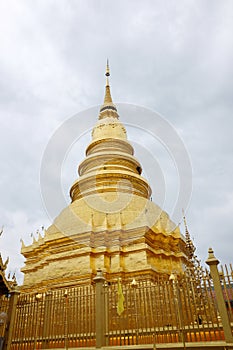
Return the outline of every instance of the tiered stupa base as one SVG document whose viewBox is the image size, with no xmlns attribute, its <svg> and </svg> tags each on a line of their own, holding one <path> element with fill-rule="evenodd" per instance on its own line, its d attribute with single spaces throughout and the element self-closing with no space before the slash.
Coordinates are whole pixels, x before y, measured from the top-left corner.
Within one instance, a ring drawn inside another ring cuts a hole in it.
<svg viewBox="0 0 233 350">
<path fill-rule="evenodd" d="M 27 247 L 22 247 L 22 253 L 27 259 L 27 264 L 22 270 L 25 274 L 24 284 L 22 288 L 24 291 L 39 290 L 45 290 L 81 284 L 88 284 L 92 282 L 98 268 L 102 269 L 108 281 L 114 280 L 118 278 L 127 279 L 138 277 L 143 279 L 163 274 L 181 273 L 186 262 L 186 245 L 178 230 L 170 220 L 167 214 L 152 202 L 139 196 L 119 193 L 116 201 L 116 195 L 112 192 L 101 195 L 94 195 L 74 201 L 61 213 L 45 233 L 45 236 Z M 98 211 L 95 206 L 99 207 Z"/>
</svg>

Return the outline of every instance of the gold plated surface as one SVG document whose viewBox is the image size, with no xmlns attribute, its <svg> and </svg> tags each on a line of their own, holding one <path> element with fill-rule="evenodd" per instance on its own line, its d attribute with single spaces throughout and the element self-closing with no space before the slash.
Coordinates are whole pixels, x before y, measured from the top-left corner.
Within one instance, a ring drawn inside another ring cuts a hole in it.
<svg viewBox="0 0 233 350">
<path fill-rule="evenodd" d="M 111 281 L 118 276 L 125 278 L 132 276 L 143 276 L 169 275 L 172 271 L 181 274 L 188 258 L 188 252 L 185 241 L 178 228 L 169 218 L 168 214 L 151 201 L 151 189 L 146 179 L 141 175 L 142 169 L 139 161 L 135 158 L 133 148 L 127 140 L 127 133 L 123 124 L 119 121 L 116 107 L 112 101 L 108 79 L 110 74 L 108 62 L 106 72 L 107 81 L 105 92 L 104 103 L 101 108 L 99 118 L 92 132 L 92 140 L 86 150 L 86 157 L 79 166 L 79 177 L 70 188 L 71 204 L 60 213 L 53 223 L 45 232 L 44 237 L 40 237 L 29 246 L 22 245 L 22 253 L 26 259 L 25 266 L 21 269 L 24 273 L 24 283 L 22 287 L 23 291 L 44 290 L 48 288 L 55 288 L 91 283 L 98 268 L 103 270 Z"/>
</svg>

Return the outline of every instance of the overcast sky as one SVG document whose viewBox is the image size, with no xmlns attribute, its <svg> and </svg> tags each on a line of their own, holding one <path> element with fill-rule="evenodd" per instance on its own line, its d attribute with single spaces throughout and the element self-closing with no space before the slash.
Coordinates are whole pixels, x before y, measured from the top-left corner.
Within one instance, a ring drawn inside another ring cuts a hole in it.
<svg viewBox="0 0 233 350">
<path fill-rule="evenodd" d="M 4 225 L 4 231 L 1 237 L 1 250 L 3 259 L 10 256 L 9 271 L 16 272 L 19 283 L 23 282 L 20 272 L 24 260 L 20 254 L 20 241 L 22 237 L 27 245 L 32 241 L 31 232 L 36 237 L 42 226 L 48 227 L 51 223 L 41 197 L 40 172 L 44 152 L 55 131 L 74 115 L 102 103 L 105 83 L 104 73 L 106 58 L 110 59 L 112 95 L 115 103 L 127 103 L 147 108 L 158 113 L 168 121 L 183 141 L 192 163 L 192 194 L 186 215 L 191 236 L 197 248 L 197 253 L 204 264 L 209 246 L 213 247 L 215 254 L 222 263 L 232 262 L 233 235 L 233 164 L 232 160 L 233 146 L 233 0 L 197 0 L 119 1 L 42 0 L 38 1 L 22 0 L 8 1 L 0 0 L 0 104 L 1 132 L 0 225 Z M 71 147 L 64 161 L 60 178 L 68 204 L 68 191 L 76 177 L 77 166 L 84 157 L 85 148 L 90 141 L 90 134 L 83 135 L 80 145 Z M 173 176 L 169 169 L 169 159 L 164 156 L 162 147 L 151 145 L 152 157 L 158 162 L 166 184 L 166 198 L 173 193 Z M 157 191 L 162 182 L 156 167 L 143 170 L 153 187 L 153 199 L 156 203 Z M 137 157 L 146 167 L 146 159 L 141 159 L 140 138 L 129 125 L 128 136 L 138 150 Z M 170 211 L 173 198 L 165 203 L 164 210 Z M 121 121 L 127 120 L 122 107 Z M 93 126 L 98 116 L 97 111 L 93 116 Z M 143 147 L 150 149 L 150 142 L 146 145 L 142 140 Z M 148 153 L 148 164 L 152 164 Z"/>
</svg>

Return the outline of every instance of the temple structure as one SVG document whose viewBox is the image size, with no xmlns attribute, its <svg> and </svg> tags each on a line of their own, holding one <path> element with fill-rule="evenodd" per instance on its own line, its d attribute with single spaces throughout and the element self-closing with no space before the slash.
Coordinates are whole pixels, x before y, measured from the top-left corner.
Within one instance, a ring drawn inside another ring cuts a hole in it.
<svg viewBox="0 0 233 350">
<path fill-rule="evenodd" d="M 6 270 L 9 259 L 8 257 L 4 264 L 1 255 L 0 253 L 0 255 L 0 296 L 6 294 L 10 293 L 10 292 L 12 288 L 11 281 L 10 281 L 6 278 L 5 271 Z"/>
<path fill-rule="evenodd" d="M 169 218 L 168 214 L 150 200 L 151 194 L 151 189 L 146 179 L 141 175 L 142 171 L 141 165 L 135 157 L 133 148 L 127 139 L 127 133 L 125 127 L 119 120 L 117 109 L 112 100 L 109 83 L 109 68 L 107 63 L 105 93 L 104 102 L 100 110 L 98 120 L 92 131 L 92 139 L 86 150 L 86 157 L 79 166 L 78 170 L 79 176 L 70 189 L 71 204 L 63 210 L 45 232 L 44 237 L 40 236 L 29 246 L 22 245 L 21 252 L 26 259 L 23 269 L 24 277 L 23 291 L 41 291 L 80 284 L 90 284 L 99 267 L 103 270 L 107 280 L 138 278 L 151 278 L 156 275 L 176 273 L 180 275 L 188 261 L 189 254 L 186 242 L 179 229 Z"/>
<path fill-rule="evenodd" d="M 0 252 L 0 296 L 9 294 L 12 289 L 13 285 L 16 281 L 14 275 L 14 280 L 13 282 L 8 279 L 10 278 L 7 278 L 5 273 L 6 273 L 7 266 L 9 262 L 9 257 L 7 258 L 5 262 L 3 262 L 2 257 Z M 3 233 L 3 227 L 0 231 L 0 238 Z"/>
</svg>

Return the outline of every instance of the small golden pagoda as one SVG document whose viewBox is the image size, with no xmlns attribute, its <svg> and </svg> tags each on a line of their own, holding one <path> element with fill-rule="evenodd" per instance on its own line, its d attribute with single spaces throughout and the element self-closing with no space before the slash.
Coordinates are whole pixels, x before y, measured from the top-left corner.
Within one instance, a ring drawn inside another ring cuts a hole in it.
<svg viewBox="0 0 233 350">
<path fill-rule="evenodd" d="M 29 246 L 22 245 L 21 252 L 26 259 L 22 272 L 24 273 L 24 282 L 22 287 L 23 291 L 44 290 L 81 284 L 91 283 L 98 268 L 102 269 L 108 281 L 114 280 L 119 277 L 126 279 L 137 277 L 142 278 L 150 278 L 159 274 L 181 273 L 188 260 L 188 255 L 186 243 L 178 228 L 169 218 L 168 214 L 150 200 L 151 194 L 151 188 L 147 181 L 141 175 L 142 169 L 140 163 L 134 156 L 133 148 L 127 139 L 127 133 L 125 127 L 119 120 L 117 109 L 112 100 L 109 83 L 109 67 L 107 62 L 105 95 L 104 102 L 100 110 L 98 120 L 92 131 L 92 139 L 86 150 L 86 157 L 80 164 L 78 169 L 79 177 L 70 189 L 71 204 L 60 213 L 53 223 L 45 232 L 44 237 L 40 236 Z"/>
</svg>

